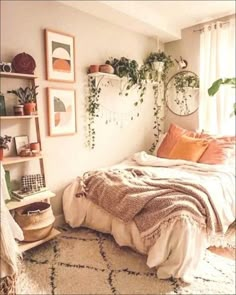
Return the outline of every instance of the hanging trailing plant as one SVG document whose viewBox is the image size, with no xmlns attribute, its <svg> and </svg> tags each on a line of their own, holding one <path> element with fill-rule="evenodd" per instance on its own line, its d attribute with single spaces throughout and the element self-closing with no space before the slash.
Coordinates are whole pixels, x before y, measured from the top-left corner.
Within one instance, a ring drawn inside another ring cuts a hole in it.
<svg viewBox="0 0 236 295">
<path fill-rule="evenodd" d="M 164 98 L 163 96 L 159 104 L 159 100 L 158 102 L 160 95 L 163 91 L 162 87 L 164 87 L 163 83 L 160 79 L 156 85 L 153 85 L 154 99 L 154 105 L 153 110 L 154 122 L 153 126 L 154 134 L 155 139 L 151 146 L 151 147 L 149 150 L 150 153 L 153 153 L 157 144 L 159 140 L 160 135 L 162 131 L 161 124 L 164 120 L 164 113 L 162 117 L 161 116 L 161 112 L 164 105 Z"/>
<path fill-rule="evenodd" d="M 99 95 L 101 91 L 101 89 L 99 86 L 101 79 L 97 84 L 96 82 L 96 78 L 94 77 L 89 77 L 89 81 L 88 83 L 89 89 L 88 102 L 86 110 L 88 114 L 88 132 L 87 145 L 92 149 L 94 149 L 95 145 L 95 138 L 96 134 L 95 129 L 95 118 L 98 117 L 100 103 L 99 105 Z"/>
<path fill-rule="evenodd" d="M 142 103 L 143 103 L 146 89 L 146 79 L 144 78 L 142 70 L 140 69 L 138 64 L 137 61 L 129 59 L 125 57 L 121 57 L 120 59 L 116 58 L 111 58 L 105 62 L 110 65 L 114 68 L 114 73 L 121 78 L 127 78 L 126 82 L 122 88 L 119 94 L 121 95 L 124 93 L 125 96 L 128 96 L 129 91 L 136 88 L 138 90 L 139 94 L 139 100 L 137 100 L 133 105 L 137 106 Z"/>
<path fill-rule="evenodd" d="M 167 77 L 168 72 L 171 67 L 174 66 L 174 61 L 172 60 L 170 55 L 168 55 L 163 51 L 159 51 L 157 52 L 153 52 L 145 59 L 144 64 L 144 70 L 146 74 L 147 79 L 151 80 L 152 81 L 157 81 L 160 73 L 161 75 L 162 80 L 164 81 Z"/>
<path fill-rule="evenodd" d="M 164 112 L 163 108 L 165 105 L 164 89 L 166 85 L 167 77 L 170 68 L 174 66 L 174 62 L 171 58 L 171 56 L 162 51 L 157 51 L 159 52 L 154 52 L 150 53 L 148 57 L 146 58 L 142 67 L 143 76 L 152 83 L 156 83 L 153 85 L 154 97 L 154 105 L 153 110 L 154 122 L 153 127 L 155 140 L 148 152 L 153 153 L 158 142 L 162 130 L 161 126 L 164 120 L 164 113 L 162 117 L 160 112 Z"/>
<path fill-rule="evenodd" d="M 179 73 L 177 74 L 179 75 L 175 75 L 175 79 L 174 84 L 176 89 L 176 93 L 184 93 L 186 92 L 188 88 L 199 88 L 199 79 L 197 75 L 196 74 L 192 74 L 184 71 Z"/>
</svg>

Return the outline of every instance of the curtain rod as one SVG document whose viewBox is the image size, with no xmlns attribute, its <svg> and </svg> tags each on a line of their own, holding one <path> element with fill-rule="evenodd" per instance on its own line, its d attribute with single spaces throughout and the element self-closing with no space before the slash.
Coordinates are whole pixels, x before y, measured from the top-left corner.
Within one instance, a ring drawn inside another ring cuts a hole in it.
<svg viewBox="0 0 236 295">
<path fill-rule="evenodd" d="M 202 32 L 204 30 L 203 26 L 202 28 L 195 30 L 192 31 L 194 32 Z M 219 23 L 223 25 L 229 23 L 229 21 L 225 21 L 227 22 L 221 22 Z M 211 25 L 210 23 L 209 26 Z M 216 24 L 215 25 L 216 27 Z"/>
</svg>

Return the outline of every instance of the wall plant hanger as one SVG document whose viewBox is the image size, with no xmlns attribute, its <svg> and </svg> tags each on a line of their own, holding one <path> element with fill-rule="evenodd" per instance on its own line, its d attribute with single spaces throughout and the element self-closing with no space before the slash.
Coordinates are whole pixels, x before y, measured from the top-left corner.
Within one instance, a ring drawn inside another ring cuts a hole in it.
<svg viewBox="0 0 236 295">
<path fill-rule="evenodd" d="M 170 111 L 175 114 L 181 116 L 186 116 L 194 113 L 198 109 L 199 103 L 199 78 L 194 72 L 188 71 L 180 71 L 171 77 L 168 82 L 165 91 L 165 97 L 167 106 Z"/>
</svg>

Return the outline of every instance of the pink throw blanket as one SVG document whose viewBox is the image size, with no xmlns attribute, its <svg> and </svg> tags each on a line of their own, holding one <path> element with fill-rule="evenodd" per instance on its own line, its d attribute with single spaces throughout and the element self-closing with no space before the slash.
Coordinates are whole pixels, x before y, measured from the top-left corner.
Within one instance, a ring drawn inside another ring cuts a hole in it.
<svg viewBox="0 0 236 295">
<path fill-rule="evenodd" d="M 173 218 L 184 216 L 206 229 L 208 233 L 222 233 L 223 229 L 221 221 L 207 191 L 200 185 L 193 181 L 184 181 L 180 179 L 161 179 L 147 173 L 141 169 L 115 169 L 106 171 L 96 171 L 86 174 L 81 181 L 80 189 L 76 196 L 84 195 L 93 202 L 123 221 L 127 222 L 134 220 L 141 234 L 146 233 L 146 237 L 151 234 L 159 237 L 159 231 L 160 227 L 164 222 L 168 222 Z"/>
</svg>

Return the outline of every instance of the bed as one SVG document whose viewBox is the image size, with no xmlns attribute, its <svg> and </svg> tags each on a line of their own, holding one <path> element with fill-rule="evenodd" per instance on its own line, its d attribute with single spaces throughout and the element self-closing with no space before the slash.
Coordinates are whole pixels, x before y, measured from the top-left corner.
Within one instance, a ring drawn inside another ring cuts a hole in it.
<svg viewBox="0 0 236 295">
<path fill-rule="evenodd" d="M 224 246 L 229 242 L 226 238 L 226 232 L 235 219 L 235 170 L 233 165 L 212 165 L 195 163 L 183 160 L 159 158 L 143 151 L 135 154 L 129 159 L 117 165 L 87 173 L 73 181 L 65 190 L 63 196 L 63 208 L 66 222 L 72 227 L 86 227 L 106 233 L 112 234 L 117 243 L 121 246 L 128 246 L 141 253 L 147 255 L 147 266 L 156 267 L 158 279 L 167 279 L 171 277 L 180 278 L 185 282 L 191 282 L 207 247 L 212 245 L 219 246 Z M 133 202 L 134 198 L 144 199 L 145 190 L 138 196 L 137 192 L 143 184 L 151 189 L 147 193 L 149 199 L 136 206 Z M 121 199 L 117 199 L 120 192 L 124 189 Z M 126 208 L 125 213 L 121 213 L 121 207 Z M 173 191 L 172 186 L 176 187 L 177 194 Z M 133 189 L 128 188 L 131 182 Z M 173 198 L 178 201 L 172 203 Z M 122 181 L 122 189 L 119 188 Z"/>
</svg>

